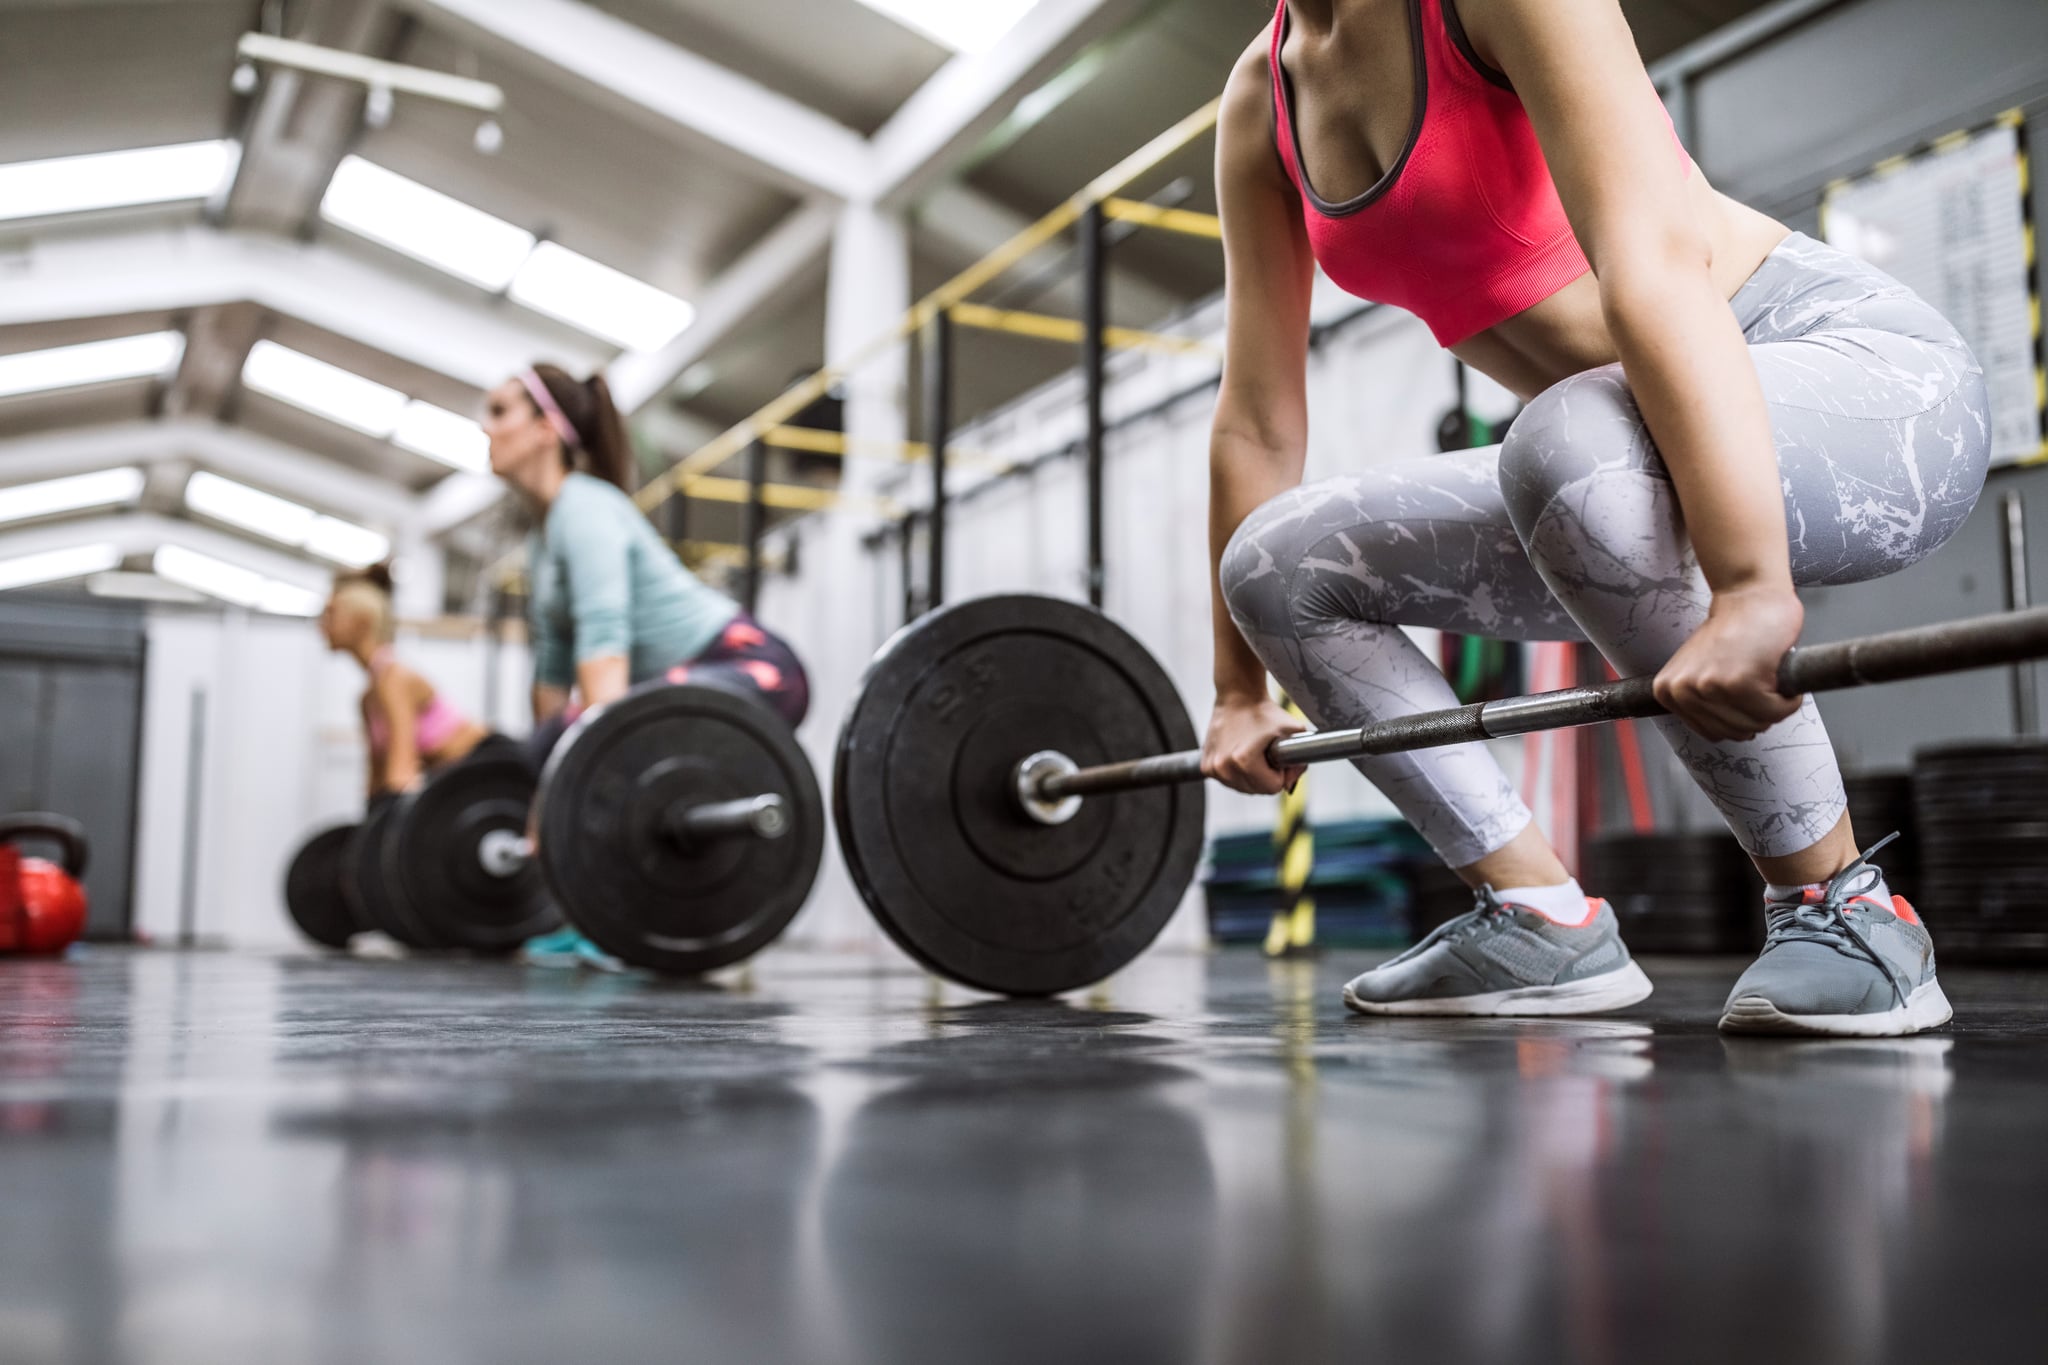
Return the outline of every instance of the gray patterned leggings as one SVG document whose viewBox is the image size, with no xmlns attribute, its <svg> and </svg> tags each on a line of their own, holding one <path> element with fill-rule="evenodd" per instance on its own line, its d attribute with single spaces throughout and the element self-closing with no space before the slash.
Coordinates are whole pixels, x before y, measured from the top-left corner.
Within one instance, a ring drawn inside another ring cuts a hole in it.
<svg viewBox="0 0 2048 1365">
<path fill-rule="evenodd" d="M 1532 400 L 1499 446 L 1394 463 L 1290 490 L 1261 507 L 1238 529 L 1221 562 L 1222 586 L 1235 623 L 1267 667 L 1320 728 L 1341 727 L 1457 704 L 1448 682 L 1398 627 L 1408 625 L 1511 640 L 1591 640 L 1622 675 L 1655 672 L 1705 619 L 1711 597 L 1685 534 L 1678 499 L 1617 363 L 1567 378 Z M 1757 364 L 1775 430 L 1795 580 L 1802 585 L 1859 583 L 1898 571 L 1943 545 L 1973 509 L 1986 473 L 1990 424 L 1983 374 L 1957 332 L 1931 307 L 1882 272 L 1798 233 L 1779 246 L 1731 301 Z M 1796 853 L 1820 841 L 1846 809 L 1842 778 L 1812 698 L 1798 714 L 1747 743 L 1709 743 L 1669 717 L 1657 722 L 1662 734 L 1749 852 L 1766 857 Z M 1532 817 L 1484 746 L 1467 745 L 1359 760 L 1358 765 L 1452 866 L 1465 866 L 1510 842 Z"/>
</svg>

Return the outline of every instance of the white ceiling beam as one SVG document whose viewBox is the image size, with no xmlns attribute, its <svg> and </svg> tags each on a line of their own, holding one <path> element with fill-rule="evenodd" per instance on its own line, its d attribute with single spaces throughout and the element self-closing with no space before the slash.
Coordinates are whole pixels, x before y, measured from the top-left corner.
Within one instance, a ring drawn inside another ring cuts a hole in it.
<svg viewBox="0 0 2048 1365">
<path fill-rule="evenodd" d="M 71 519 L 32 526 L 0 535 L 0 560 L 89 545 L 113 544 L 122 556 L 147 555 L 166 545 L 177 545 L 316 593 L 325 593 L 332 584 L 333 569 L 213 528 L 177 518 L 145 512 Z"/>
<path fill-rule="evenodd" d="M 696 302 L 696 313 L 689 327 L 659 351 L 622 354 L 609 369 L 608 379 L 617 402 L 628 414 L 640 412 L 681 375 L 744 323 L 780 302 L 807 271 L 823 260 L 838 218 L 838 206 L 830 200 L 815 199 L 787 215 L 779 225 L 718 276 Z"/>
<path fill-rule="evenodd" d="M 863 194 L 871 178 L 869 145 L 859 134 L 819 112 L 578 0 L 401 0 L 408 9 L 526 67 L 552 68 L 594 103 L 665 131 L 679 128 L 746 158 L 791 192 L 851 198 Z"/>
<path fill-rule="evenodd" d="M 111 423 L 0 440 L 0 469 L 6 469 L 8 483 L 27 483 L 115 467 L 190 464 L 313 507 L 319 511 L 392 534 L 421 525 L 428 500 L 381 479 L 242 428 L 197 419 Z"/>
<path fill-rule="evenodd" d="M 325 245 L 194 227 L 72 238 L 39 238 L 9 263 L 0 287 L 0 327 L 159 311 L 179 311 L 248 301 L 481 391 L 543 357 L 580 369 L 596 368 L 613 354 L 587 339 L 569 337 L 515 306 L 483 297 L 467 303 L 447 288 L 429 287 Z"/>
<path fill-rule="evenodd" d="M 890 207 L 904 207 L 955 170 L 977 144 L 1035 90 L 1088 47 L 1140 15 L 1152 0 L 1038 0 L 1009 34 L 987 51 L 956 56 L 912 95 L 872 139 L 873 167 L 864 197 Z"/>
</svg>

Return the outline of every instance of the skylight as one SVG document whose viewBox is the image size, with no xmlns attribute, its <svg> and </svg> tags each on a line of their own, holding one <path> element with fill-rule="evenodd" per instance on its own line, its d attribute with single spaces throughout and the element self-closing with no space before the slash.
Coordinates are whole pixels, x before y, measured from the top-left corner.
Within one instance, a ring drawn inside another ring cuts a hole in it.
<svg viewBox="0 0 2048 1365">
<path fill-rule="evenodd" d="M 140 497 L 146 477 L 140 468 L 124 467 L 0 489 L 0 523 L 58 515 L 81 510 L 131 503 Z"/>
<path fill-rule="evenodd" d="M 256 344 L 246 361 L 242 381 L 249 388 L 458 469 L 473 472 L 488 472 L 488 438 L 475 421 L 289 348 L 264 339 Z"/>
<path fill-rule="evenodd" d="M 681 299 L 549 241 L 538 245 L 511 283 L 511 299 L 629 350 L 657 350 L 686 328 L 695 316 L 693 307 Z"/>
<path fill-rule="evenodd" d="M 957 51 L 975 53 L 988 50 L 1030 10 L 1037 0 L 860 0 L 864 5 Z"/>
<path fill-rule="evenodd" d="M 242 376 L 245 386 L 375 437 L 386 438 L 394 431 L 408 400 L 402 392 L 268 340 L 261 340 L 251 349 Z"/>
<path fill-rule="evenodd" d="M 183 353 L 184 339 L 180 332 L 165 331 L 0 356 L 0 397 L 71 388 L 169 374 Z"/>
<path fill-rule="evenodd" d="M 112 544 L 96 544 L 43 552 L 0 561 L 0 591 L 88 576 L 118 566 L 121 560 L 119 548 Z"/>
<path fill-rule="evenodd" d="M 626 349 L 655 349 L 665 344 L 691 323 L 695 309 L 682 299 L 553 242 L 540 242 L 524 229 L 355 155 L 342 161 L 322 203 L 325 219 L 494 293 L 507 292 L 516 302 Z"/>
<path fill-rule="evenodd" d="M 151 564 L 159 577 L 234 604 L 269 613 L 306 617 L 317 616 L 324 605 L 319 594 L 175 544 L 157 549 Z"/>
<path fill-rule="evenodd" d="M 186 485 L 185 502 L 191 511 L 351 567 L 362 568 L 388 557 L 391 547 L 387 538 L 373 531 L 333 517 L 321 515 L 307 507 L 205 471 L 194 473 Z"/>
<path fill-rule="evenodd" d="M 231 177 L 238 154 L 234 142 L 209 141 L 40 160 L 0 165 L 0 219 L 18 219 L 207 198 Z"/>
<path fill-rule="evenodd" d="M 341 162 L 323 198 L 321 213 L 327 220 L 492 292 L 504 291 L 534 248 L 535 237 L 521 228 L 352 154 Z"/>
</svg>

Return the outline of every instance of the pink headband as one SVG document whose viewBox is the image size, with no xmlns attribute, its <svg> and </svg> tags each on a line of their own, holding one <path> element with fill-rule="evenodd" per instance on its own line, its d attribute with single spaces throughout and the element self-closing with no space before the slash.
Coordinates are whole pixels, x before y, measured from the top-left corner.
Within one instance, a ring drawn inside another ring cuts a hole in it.
<svg viewBox="0 0 2048 1365">
<path fill-rule="evenodd" d="M 570 451 L 581 449 L 583 443 L 574 426 L 563 411 L 536 370 L 529 369 L 521 374 L 520 379 L 539 410 Z"/>
</svg>

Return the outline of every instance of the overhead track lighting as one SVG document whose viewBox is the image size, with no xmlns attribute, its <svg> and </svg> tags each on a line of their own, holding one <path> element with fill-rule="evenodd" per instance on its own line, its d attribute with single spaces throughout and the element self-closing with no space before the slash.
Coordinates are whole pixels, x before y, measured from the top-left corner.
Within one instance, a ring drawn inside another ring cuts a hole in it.
<svg viewBox="0 0 2048 1365">
<path fill-rule="evenodd" d="M 246 62 L 272 65 L 362 84 L 372 91 L 413 95 L 494 115 L 502 111 L 506 100 L 500 87 L 492 83 L 424 68 L 376 59 L 358 53 L 259 33 L 244 33 L 237 45 L 237 57 Z"/>
</svg>

